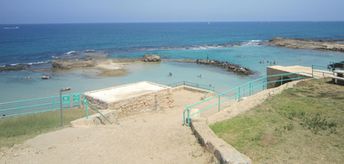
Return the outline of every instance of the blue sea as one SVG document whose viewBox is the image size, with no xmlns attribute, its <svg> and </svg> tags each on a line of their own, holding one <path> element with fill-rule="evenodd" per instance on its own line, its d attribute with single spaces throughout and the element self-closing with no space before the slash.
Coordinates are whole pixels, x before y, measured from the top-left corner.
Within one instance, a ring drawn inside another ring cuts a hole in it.
<svg viewBox="0 0 344 164">
<path fill-rule="evenodd" d="M 260 61 L 273 61 L 280 65 L 300 65 L 309 66 L 313 64 L 325 66 L 331 62 L 344 60 L 344 53 L 327 51 L 307 50 L 300 50 L 262 45 L 262 43 L 276 37 L 333 40 L 344 40 L 344 22 L 242 22 L 220 23 L 207 22 L 203 23 L 124 23 L 102 24 L 70 24 L 0 25 L 0 65 L 27 63 L 42 65 L 70 51 L 82 51 L 91 49 L 107 53 L 110 57 L 129 58 L 140 57 L 148 53 L 156 53 L 167 59 L 184 58 L 196 59 L 209 57 L 211 59 L 224 60 L 245 66 L 255 71 L 255 75 L 246 77 L 227 72 L 217 68 L 192 64 L 165 62 L 158 64 L 136 64 L 129 68 L 129 74 L 125 76 L 113 77 L 96 77 L 81 71 L 62 72 L 54 73 L 51 80 L 40 80 L 41 72 L 24 71 L 0 72 L 0 102 L 14 100 L 20 98 L 27 98 L 56 95 L 59 89 L 66 86 L 71 87 L 74 92 L 80 92 L 107 87 L 120 84 L 145 80 L 166 84 L 181 81 L 188 81 L 215 86 L 216 91 L 223 91 L 242 83 L 266 74 L 266 63 L 261 65 Z M 173 77 L 167 77 L 169 72 L 173 72 Z M 198 74 L 202 74 L 202 78 L 198 78 Z M 25 79 L 28 75 L 32 79 Z"/>
</svg>

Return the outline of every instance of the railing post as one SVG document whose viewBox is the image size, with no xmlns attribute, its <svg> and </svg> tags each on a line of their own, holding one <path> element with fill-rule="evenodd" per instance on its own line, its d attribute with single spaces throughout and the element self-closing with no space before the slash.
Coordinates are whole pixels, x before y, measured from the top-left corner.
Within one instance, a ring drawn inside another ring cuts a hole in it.
<svg viewBox="0 0 344 164">
<path fill-rule="evenodd" d="M 55 97 L 52 97 L 52 105 L 51 110 L 55 109 Z"/>
<path fill-rule="evenodd" d="M 250 81 L 249 86 L 249 94 L 251 97 L 252 93 L 252 83 Z"/>
<path fill-rule="evenodd" d="M 70 109 L 72 109 L 74 105 L 74 94 L 70 94 Z"/>
<path fill-rule="evenodd" d="M 314 67 L 313 64 L 311 68 L 312 70 L 312 78 L 314 78 L 314 69 L 313 71 Z"/>
<path fill-rule="evenodd" d="M 187 123 L 190 128 L 191 117 L 190 119 L 190 108 L 187 108 Z"/>
<path fill-rule="evenodd" d="M 283 83 L 283 76 L 281 74 L 280 79 L 280 85 L 284 84 Z"/>
<path fill-rule="evenodd" d="M 89 115 L 88 106 L 88 102 L 86 98 L 84 98 L 84 106 L 86 117 L 87 120 Z"/>
<path fill-rule="evenodd" d="M 266 90 L 264 89 L 268 88 L 268 82 L 269 78 L 267 75 L 266 78 L 263 79 L 262 84 L 262 90 Z"/>
<path fill-rule="evenodd" d="M 186 125 L 186 121 L 185 120 L 186 118 L 185 117 L 186 107 L 183 112 L 183 117 L 182 115 L 183 119 L 183 125 Z"/>
<path fill-rule="evenodd" d="M 221 109 L 221 99 L 220 101 L 221 96 L 219 94 L 218 96 L 218 111 L 222 110 Z"/>
<path fill-rule="evenodd" d="M 240 93 L 240 87 L 238 87 L 237 96 L 237 100 L 239 101 L 241 96 Z"/>
</svg>

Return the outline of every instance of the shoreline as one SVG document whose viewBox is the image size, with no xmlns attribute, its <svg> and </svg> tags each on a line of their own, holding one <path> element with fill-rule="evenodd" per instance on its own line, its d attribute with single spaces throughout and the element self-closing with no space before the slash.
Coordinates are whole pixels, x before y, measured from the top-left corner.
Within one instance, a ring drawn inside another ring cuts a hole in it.
<svg viewBox="0 0 344 164">
<path fill-rule="evenodd" d="M 344 44 L 343 40 L 317 40 L 305 39 L 301 39 L 285 38 L 278 37 L 271 39 L 267 44 L 267 45 L 274 46 L 290 48 L 297 49 L 305 49 L 322 50 L 329 51 L 344 52 Z"/>
</svg>

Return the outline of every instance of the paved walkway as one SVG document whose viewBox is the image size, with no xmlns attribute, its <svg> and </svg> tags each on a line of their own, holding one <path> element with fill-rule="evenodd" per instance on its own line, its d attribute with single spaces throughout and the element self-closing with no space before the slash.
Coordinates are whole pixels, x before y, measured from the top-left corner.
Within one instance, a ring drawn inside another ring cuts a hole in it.
<svg viewBox="0 0 344 164">
<path fill-rule="evenodd" d="M 120 125 L 110 125 L 101 127 L 83 128 L 68 128 L 40 135 L 20 145 L 18 145 L 4 152 L 0 157 L 0 163 L 47 163 L 51 164 L 72 163 L 140 163 L 159 164 L 163 163 L 190 164 L 214 163 L 214 157 L 201 147 L 192 133 L 190 129 L 181 125 L 182 119 L 182 111 L 185 104 L 199 101 L 203 94 L 186 91 L 180 91 L 174 94 L 175 100 L 177 104 L 175 108 L 165 111 L 146 113 L 128 117 L 119 120 Z"/>
</svg>

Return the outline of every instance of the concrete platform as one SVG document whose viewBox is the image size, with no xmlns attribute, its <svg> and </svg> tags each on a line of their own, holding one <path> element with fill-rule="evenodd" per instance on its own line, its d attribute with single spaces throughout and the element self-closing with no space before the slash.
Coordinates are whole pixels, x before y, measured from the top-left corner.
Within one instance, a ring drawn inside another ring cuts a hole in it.
<svg viewBox="0 0 344 164">
<path fill-rule="evenodd" d="M 269 74 L 269 69 L 272 70 L 273 70 L 279 73 L 297 73 L 304 76 L 311 77 L 312 77 L 312 69 L 311 67 L 299 66 L 300 65 L 286 66 L 275 65 L 273 66 L 268 66 L 268 75 L 272 75 L 274 74 Z"/>
<path fill-rule="evenodd" d="M 312 73 L 314 77 L 315 78 L 321 78 L 330 77 L 330 78 L 334 77 L 333 72 L 327 71 L 329 70 L 319 69 L 313 69 L 312 71 L 312 67 L 298 66 L 300 65 L 287 66 L 273 65 L 275 66 L 271 66 L 267 67 L 268 73 L 268 75 L 271 75 L 281 73 L 296 73 L 300 75 L 308 77 L 312 77 Z M 270 73 L 269 71 L 270 69 Z M 273 72 L 275 73 L 272 73 Z M 279 73 L 276 73 L 277 72 Z"/>
<path fill-rule="evenodd" d="M 170 87 L 150 82 L 146 81 L 142 81 L 142 82 L 135 83 L 117 86 L 88 92 L 85 92 L 85 95 L 92 98 L 92 99 L 96 99 L 102 101 L 106 103 L 111 103 L 119 101 L 130 98 L 139 96 L 141 95 L 159 91 L 166 89 Z"/>
<path fill-rule="evenodd" d="M 105 110 L 115 110 L 119 117 L 121 117 L 143 112 L 155 110 L 165 109 L 172 108 L 174 104 L 171 93 L 173 88 L 163 85 L 146 81 L 140 82 L 129 84 L 112 87 L 99 90 L 92 91 L 84 93 L 86 100 L 87 98 L 90 109 Z"/>
</svg>

